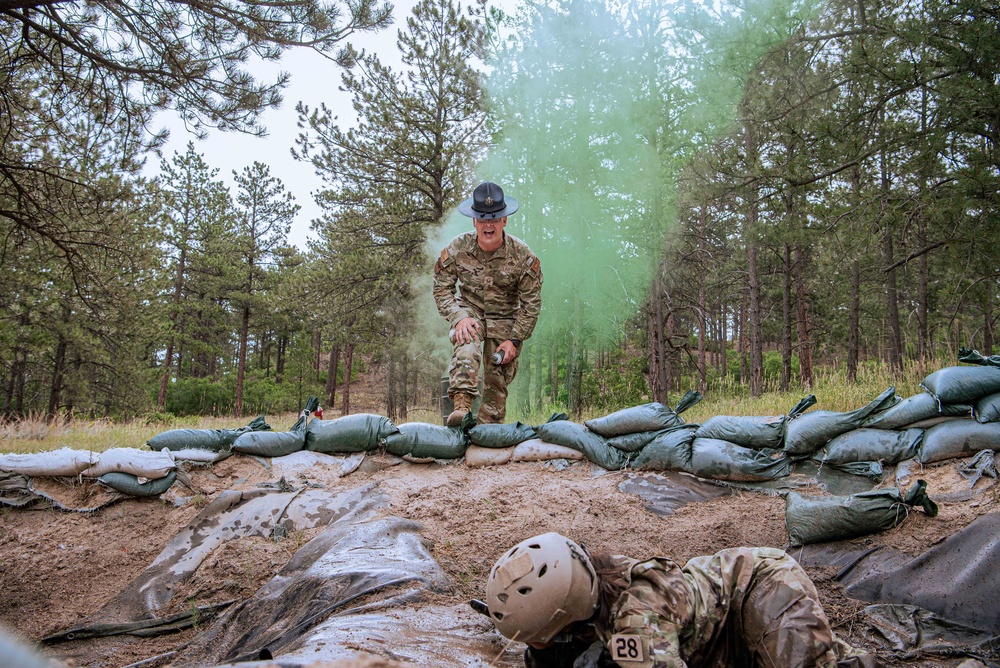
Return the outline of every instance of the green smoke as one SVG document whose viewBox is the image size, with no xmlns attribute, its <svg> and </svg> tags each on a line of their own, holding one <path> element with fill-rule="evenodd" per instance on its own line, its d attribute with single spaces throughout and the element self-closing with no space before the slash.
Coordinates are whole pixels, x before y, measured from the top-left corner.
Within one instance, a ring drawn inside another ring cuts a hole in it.
<svg viewBox="0 0 1000 668">
<path fill-rule="evenodd" d="M 640 311 L 662 254 L 664 234 L 673 225 L 677 175 L 695 152 L 728 130 L 752 65 L 770 48 L 784 40 L 811 7 L 789 2 L 759 2 L 738 6 L 638 2 L 614 3 L 586 0 L 560 0 L 522 6 L 511 26 L 511 36 L 494 56 L 486 83 L 494 148 L 477 171 L 478 179 L 496 181 L 521 202 L 521 210 L 508 220 L 507 232 L 525 240 L 541 259 L 544 277 L 542 315 L 526 354 L 559 341 L 569 358 L 584 359 L 587 353 L 619 339 L 626 321 Z M 448 221 L 442 239 L 472 228 L 469 219 L 455 215 Z M 527 382 L 520 378 L 511 390 L 524 389 Z"/>
</svg>

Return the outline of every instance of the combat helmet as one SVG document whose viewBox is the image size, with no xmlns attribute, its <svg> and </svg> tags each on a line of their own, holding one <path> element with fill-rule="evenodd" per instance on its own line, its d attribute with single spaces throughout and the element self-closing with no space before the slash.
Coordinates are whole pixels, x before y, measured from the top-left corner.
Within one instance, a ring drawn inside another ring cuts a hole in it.
<svg viewBox="0 0 1000 668">
<path fill-rule="evenodd" d="M 551 532 L 521 541 L 503 555 L 492 568 L 487 585 L 486 596 L 489 613 L 498 631 L 507 638 L 527 643 L 544 644 L 570 623 L 590 618 L 596 609 L 598 598 L 598 578 L 585 550 L 571 540 L 557 533 Z"/>
</svg>

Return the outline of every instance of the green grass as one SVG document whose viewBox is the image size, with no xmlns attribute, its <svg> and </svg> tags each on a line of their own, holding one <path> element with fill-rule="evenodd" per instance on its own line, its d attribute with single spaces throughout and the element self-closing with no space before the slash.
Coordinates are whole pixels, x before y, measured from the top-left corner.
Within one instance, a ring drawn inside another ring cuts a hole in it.
<svg viewBox="0 0 1000 668">
<path fill-rule="evenodd" d="M 772 416 L 786 414 L 803 396 L 816 394 L 817 403 L 813 410 L 850 411 L 865 405 L 890 386 L 895 386 L 898 396 L 904 398 L 923 391 L 917 385 L 928 373 L 956 363 L 942 360 L 922 368 L 915 362 L 908 362 L 901 373 L 893 374 L 883 363 L 871 362 L 859 366 L 857 382 L 848 383 L 843 369 L 817 369 L 814 389 L 793 388 L 790 392 L 768 391 L 758 397 L 751 397 L 747 388 L 731 377 L 724 378 L 710 387 L 703 400 L 682 414 L 686 423 L 700 423 L 715 415 Z M 49 424 L 40 416 L 32 416 L 25 420 L 0 426 L 0 453 L 26 453 L 53 450 L 63 447 L 99 452 L 118 447 L 142 447 L 149 438 L 168 429 L 181 428 L 214 429 L 238 428 L 248 423 L 254 416 L 238 419 L 230 417 L 188 417 L 159 420 L 143 419 L 121 422 L 110 420 L 57 420 Z M 518 420 L 531 425 L 545 423 L 555 412 L 567 412 L 565 406 L 546 404 L 540 409 L 522 411 L 512 402 L 508 409 L 507 422 Z M 408 422 L 443 423 L 437 409 L 423 407 L 409 410 L 406 419 L 398 420 L 399 425 Z M 298 417 L 296 413 L 268 416 L 268 421 L 275 431 L 287 430 Z M 612 406 L 584 411 L 583 420 L 602 416 L 627 406 Z M 670 392 L 669 401 L 676 404 L 682 392 Z M 327 419 L 335 418 L 338 414 L 330 410 Z"/>
</svg>

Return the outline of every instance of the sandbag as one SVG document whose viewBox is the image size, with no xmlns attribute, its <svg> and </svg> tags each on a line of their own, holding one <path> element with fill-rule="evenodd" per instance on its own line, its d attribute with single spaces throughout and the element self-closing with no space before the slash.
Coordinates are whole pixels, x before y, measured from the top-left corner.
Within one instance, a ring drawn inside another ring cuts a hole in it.
<svg viewBox="0 0 1000 668">
<path fill-rule="evenodd" d="M 826 446 L 814 455 L 814 459 L 833 465 L 838 465 L 853 462 L 861 462 L 880 461 L 890 465 L 916 456 L 925 432 L 920 429 L 911 429 L 896 431 L 881 429 L 859 428 L 833 438 Z"/>
<path fill-rule="evenodd" d="M 791 455 L 808 455 L 816 451 L 833 438 L 858 427 L 875 412 L 886 409 L 898 402 L 894 387 L 890 387 L 875 399 L 859 409 L 849 412 L 816 411 L 805 413 L 786 422 L 783 449 Z"/>
<path fill-rule="evenodd" d="M 958 358 L 960 362 L 983 365 L 988 365 L 996 367 L 1000 367 L 1000 355 L 983 356 L 979 351 L 966 348 L 959 348 Z"/>
<path fill-rule="evenodd" d="M 623 467 L 627 460 L 627 454 L 617 449 L 610 447 L 604 437 L 591 431 L 583 425 L 565 420 L 558 420 L 536 426 L 535 430 L 539 438 L 546 442 L 564 446 L 578 451 L 584 454 L 590 461 L 607 470 L 617 470 Z"/>
<path fill-rule="evenodd" d="M 848 496 L 811 496 L 793 492 L 785 492 L 786 509 L 785 518 L 791 547 L 820 542 L 848 539 L 890 529 L 904 520 L 913 506 L 921 505 L 925 513 L 932 517 L 937 516 L 938 507 L 927 495 L 925 480 L 918 480 L 904 496 L 898 488 L 879 489 Z"/>
<path fill-rule="evenodd" d="M 44 452 L 20 454 L 0 454 L 0 471 L 12 472 L 31 477 L 70 476 L 76 475 L 93 465 L 100 458 L 100 453 L 82 450 L 75 450 L 68 447 L 64 447 L 57 450 Z"/>
<path fill-rule="evenodd" d="M 675 408 L 671 409 L 658 402 L 651 403 L 620 410 L 601 418 L 588 420 L 583 424 L 594 433 L 607 438 L 632 433 L 654 431 L 683 424 L 679 414 L 701 401 L 702 395 L 695 391 L 688 391 Z"/>
<path fill-rule="evenodd" d="M 469 441 L 475 445 L 487 448 L 506 448 L 515 446 L 522 442 L 536 437 L 536 433 L 533 427 L 524 424 L 518 421 L 512 424 L 483 424 L 472 427 L 468 432 Z"/>
<path fill-rule="evenodd" d="M 941 369 L 927 376 L 919 385 L 933 395 L 940 404 L 952 404 L 973 403 L 988 395 L 1000 392 L 1000 368 L 989 366 L 954 366 Z"/>
<path fill-rule="evenodd" d="M 417 458 L 452 459 L 461 457 L 470 443 L 462 427 L 449 427 L 419 422 L 411 422 L 399 426 L 396 432 L 388 435 L 382 439 L 382 446 L 388 452 L 399 457 L 407 456 Z"/>
<path fill-rule="evenodd" d="M 662 429 L 654 431 L 639 432 L 617 436 L 607 439 L 607 443 L 609 446 L 628 453 L 637 452 L 643 449 L 657 437 L 670 429 Z"/>
<path fill-rule="evenodd" d="M 374 414 L 359 413 L 345 416 L 330 420 L 312 420 L 306 429 L 305 450 L 329 453 L 342 453 L 365 452 L 377 449 L 382 439 L 398 431 L 395 425 L 386 417 Z"/>
<path fill-rule="evenodd" d="M 534 438 L 523 442 L 514 447 L 512 454 L 511 461 L 516 462 L 549 461 L 556 459 L 564 459 L 576 461 L 587 459 L 583 453 L 564 446 L 546 442 L 538 438 Z"/>
<path fill-rule="evenodd" d="M 140 497 L 149 497 L 158 496 L 168 490 L 176 480 L 176 471 L 171 471 L 164 477 L 142 483 L 137 476 L 128 473 L 114 472 L 108 473 L 98 478 L 98 482 L 117 491 L 128 495 Z"/>
<path fill-rule="evenodd" d="M 151 450 L 159 451 L 166 447 L 171 450 L 194 449 L 201 449 L 219 451 L 230 448 L 232 444 L 241 434 L 254 431 L 267 431 L 272 428 L 266 423 L 264 415 L 260 415 L 244 427 L 236 429 L 174 429 L 161 433 L 146 441 Z"/>
<path fill-rule="evenodd" d="M 703 423 L 696 434 L 697 438 L 707 438 L 727 441 L 745 447 L 756 449 L 770 448 L 774 449 L 781 448 L 784 435 L 784 426 L 786 421 L 798 416 L 816 403 L 815 394 L 802 398 L 785 416 L 765 416 L 761 417 L 743 416 L 714 416 Z"/>
<path fill-rule="evenodd" d="M 186 461 L 198 463 L 216 463 L 232 456 L 231 450 L 224 450 L 217 452 L 209 450 L 193 449 L 184 449 L 182 450 L 175 450 L 171 451 L 175 462 Z"/>
<path fill-rule="evenodd" d="M 783 451 L 771 449 L 755 450 L 717 439 L 695 438 L 692 443 L 690 472 L 698 477 L 719 480 L 751 482 L 772 480 L 789 475 L 792 469 L 792 460 Z"/>
<path fill-rule="evenodd" d="M 1000 392 L 998 392 L 979 399 L 974 406 L 974 415 L 977 421 L 984 423 L 989 422 L 1000 422 Z"/>
<path fill-rule="evenodd" d="M 834 464 L 826 462 L 823 466 L 828 466 L 851 475 L 866 477 L 876 482 L 880 482 L 883 479 L 884 471 L 882 464 L 877 461 L 854 461 Z"/>
<path fill-rule="evenodd" d="M 688 425 L 664 432 L 658 436 L 639 453 L 632 462 L 633 469 L 642 470 L 653 470 L 662 471 L 666 470 L 690 472 L 691 468 L 691 448 L 699 425 Z"/>
<path fill-rule="evenodd" d="M 504 448 L 493 448 L 478 446 L 471 443 L 465 452 L 465 462 L 466 466 L 476 468 L 481 467 L 501 465 L 509 463 L 512 459 L 513 452 L 516 446 L 512 446 Z"/>
<path fill-rule="evenodd" d="M 245 454 L 264 457 L 278 457 L 288 455 L 302 450 L 305 446 L 306 431 L 311 410 L 307 408 L 301 413 L 299 418 L 287 432 L 251 432 L 240 435 L 232 445 L 232 450 Z M 314 401 L 315 397 L 310 397 L 309 405 Z"/>
<path fill-rule="evenodd" d="M 926 392 L 922 392 L 905 399 L 885 410 L 874 414 L 864 421 L 862 426 L 870 428 L 893 430 L 903 428 L 922 421 L 942 417 L 962 417 L 970 415 L 971 407 L 967 404 L 948 404 L 940 405 L 932 395 Z"/>
<path fill-rule="evenodd" d="M 982 423 L 968 418 L 967 420 L 955 420 L 937 425 L 926 430 L 917 457 L 920 462 L 925 464 L 952 458 L 971 456 L 982 450 L 1000 450 L 1000 423 Z"/>
<path fill-rule="evenodd" d="M 140 478 L 151 479 L 157 479 L 162 478 L 177 467 L 171 451 L 166 448 L 158 452 L 154 452 L 130 448 L 112 448 L 100 454 L 98 461 L 81 474 L 87 477 L 100 477 L 108 473 L 115 472 L 129 473 Z"/>
</svg>

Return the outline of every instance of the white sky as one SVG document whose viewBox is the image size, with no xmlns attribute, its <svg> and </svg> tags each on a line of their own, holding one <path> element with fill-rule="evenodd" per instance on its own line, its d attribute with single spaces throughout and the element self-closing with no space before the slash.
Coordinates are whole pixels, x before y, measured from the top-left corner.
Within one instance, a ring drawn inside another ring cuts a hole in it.
<svg viewBox="0 0 1000 668">
<path fill-rule="evenodd" d="M 205 140 L 198 141 L 173 114 L 163 114 L 156 120 L 170 130 L 170 138 L 163 149 L 163 157 L 170 160 L 175 152 L 183 154 L 189 141 L 195 141 L 195 150 L 202 155 L 210 167 L 219 169 L 217 177 L 223 180 L 235 195 L 232 173 L 252 164 L 255 160 L 269 166 L 271 175 L 280 179 L 287 190 L 293 194 L 301 208 L 290 230 L 288 242 L 302 249 L 306 248 L 310 232 L 310 222 L 321 216 L 321 210 L 314 202 L 312 194 L 324 185 L 308 163 L 295 160 L 290 152 L 299 133 L 295 108 L 299 100 L 316 109 L 323 102 L 331 109 L 342 127 L 350 127 L 355 118 L 349 95 L 339 90 L 342 70 L 333 63 L 309 49 L 298 48 L 287 51 L 279 64 L 262 64 L 258 77 L 271 82 L 279 70 L 291 74 L 289 85 L 283 91 L 283 102 L 280 108 L 266 111 L 260 120 L 269 133 L 265 138 L 259 138 L 239 133 L 212 131 Z M 398 29 L 402 28 L 418 0 L 395 0 L 394 25 L 375 34 L 356 35 L 349 40 L 358 48 L 377 55 L 383 63 L 397 70 L 401 64 L 396 43 Z M 160 159 L 154 155 L 147 161 L 146 175 L 153 176 L 159 173 Z M 510 11 L 516 4 L 516 0 L 502 0 L 491 3 Z"/>
</svg>

